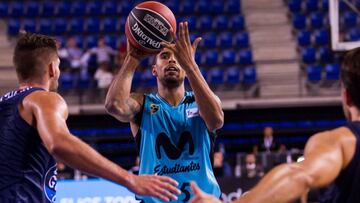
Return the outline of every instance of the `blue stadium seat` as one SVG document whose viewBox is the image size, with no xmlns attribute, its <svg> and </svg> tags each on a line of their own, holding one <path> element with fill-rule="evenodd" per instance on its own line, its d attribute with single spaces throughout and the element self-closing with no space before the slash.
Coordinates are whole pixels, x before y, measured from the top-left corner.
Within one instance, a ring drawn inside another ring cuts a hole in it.
<svg viewBox="0 0 360 203">
<path fill-rule="evenodd" d="M 8 21 L 7 28 L 8 30 L 7 31 L 10 36 L 17 36 L 19 32 L 20 28 L 20 21 L 16 19 L 11 19 L 9 20 Z"/>
<path fill-rule="evenodd" d="M 219 47 L 223 48 L 227 49 L 225 48 L 230 48 L 232 47 L 233 35 L 231 32 L 224 32 L 222 33 L 221 33 L 219 37 L 219 41 L 218 43 Z"/>
<path fill-rule="evenodd" d="M 295 13 L 293 16 L 292 23 L 293 23 L 293 27 L 299 30 L 305 29 L 306 27 L 306 19 L 305 15 L 299 13 Z"/>
<path fill-rule="evenodd" d="M 23 29 L 27 32 L 35 33 L 36 31 L 36 24 L 34 20 L 32 19 L 27 19 L 23 21 Z"/>
<path fill-rule="evenodd" d="M 148 68 L 149 69 L 145 69 L 142 73 L 141 79 L 142 81 L 142 85 L 144 85 L 146 87 L 155 87 L 157 83 L 157 80 L 155 76 L 153 76 L 152 71 L 152 70 Z"/>
<path fill-rule="evenodd" d="M 220 1 L 211 1 L 211 3 L 209 2 L 210 5 L 208 6 L 211 6 L 211 13 L 215 15 L 219 15 L 225 13 L 225 11 L 224 2 Z"/>
<path fill-rule="evenodd" d="M 59 18 L 57 19 L 55 19 L 53 31 L 56 36 L 57 34 L 57 36 L 65 34 L 67 31 L 67 21 L 65 19 Z"/>
<path fill-rule="evenodd" d="M 206 15 L 211 14 L 211 7 L 209 6 L 209 2 L 205 0 L 201 0 L 199 1 L 198 1 L 195 7 L 195 12 L 202 15 Z"/>
<path fill-rule="evenodd" d="M 132 84 L 132 88 L 136 88 L 135 89 L 139 87 L 140 87 L 142 74 L 141 73 L 141 72 L 137 70 L 137 72 L 136 70 L 133 76 Z"/>
<path fill-rule="evenodd" d="M 26 4 L 26 9 L 25 16 L 28 17 L 35 17 L 39 16 L 40 12 L 40 8 L 39 3 L 40 2 L 30 1 Z"/>
<path fill-rule="evenodd" d="M 59 83 L 59 87 L 60 91 L 66 91 L 70 90 L 74 88 L 74 82 L 73 84 L 74 78 L 74 76 L 69 72 L 62 72 L 60 76 Z"/>
<path fill-rule="evenodd" d="M 74 1 L 71 5 L 71 15 L 74 17 L 83 17 L 86 13 L 86 3 L 83 1 Z"/>
<path fill-rule="evenodd" d="M 352 41 L 359 41 L 360 39 L 360 29 L 358 28 L 353 28 L 351 29 L 350 29 L 347 35 L 347 40 Z"/>
<path fill-rule="evenodd" d="M 298 42 L 299 45 L 302 46 L 310 46 L 311 44 L 311 33 L 308 31 L 299 31 L 298 34 L 297 38 Z"/>
<path fill-rule="evenodd" d="M 7 2 L 0 2 L 0 17 L 7 17 L 9 12 L 9 7 Z"/>
<path fill-rule="evenodd" d="M 183 1 L 180 5 L 180 13 L 182 13 L 184 15 L 193 15 L 195 10 L 194 2 L 190 0 L 183 0 Z"/>
<path fill-rule="evenodd" d="M 209 67 L 214 66 L 216 66 L 218 63 L 219 53 L 217 51 L 213 50 L 210 50 L 206 51 L 203 57 L 204 57 L 204 61 L 203 59 L 205 66 Z"/>
<path fill-rule="evenodd" d="M 203 16 L 198 20 L 198 24 L 197 29 L 203 31 L 203 32 L 212 30 L 212 24 L 213 20 L 211 16 Z"/>
<path fill-rule="evenodd" d="M 111 35 L 108 35 L 104 37 L 104 38 L 106 44 L 114 49 L 117 49 L 117 39 L 116 37 Z"/>
<path fill-rule="evenodd" d="M 208 71 L 204 68 L 200 68 L 201 73 L 204 78 L 207 79 L 208 75 Z"/>
<path fill-rule="evenodd" d="M 56 16 L 61 17 L 69 17 L 71 13 L 71 4 L 68 2 L 64 1 L 60 1 L 57 5 L 56 8 L 57 6 Z"/>
<path fill-rule="evenodd" d="M 320 30 L 316 31 L 314 35 L 315 35 L 315 43 L 317 46 L 321 46 L 328 45 L 330 36 L 329 37 L 329 32 L 326 30 Z"/>
<path fill-rule="evenodd" d="M 325 68 L 326 74 L 326 80 L 332 81 L 337 80 L 339 80 L 340 74 L 340 66 L 337 64 L 328 64 L 328 66 L 327 64 Z"/>
<path fill-rule="evenodd" d="M 321 3 L 321 10 L 324 12 L 328 12 L 329 8 L 329 0 L 322 0 Z"/>
<path fill-rule="evenodd" d="M 122 33 L 126 32 L 125 31 L 126 18 L 128 17 L 125 16 L 121 16 L 123 17 L 120 17 L 119 27 L 119 31 Z"/>
<path fill-rule="evenodd" d="M 201 57 L 202 59 L 202 53 L 198 51 L 195 53 L 195 60 L 197 64 L 202 64 Z"/>
<path fill-rule="evenodd" d="M 72 34 L 79 34 L 83 33 L 84 29 L 84 23 L 83 19 L 78 18 L 74 18 L 70 20 L 69 25 L 69 33 Z"/>
<path fill-rule="evenodd" d="M 169 1 L 164 5 L 168 5 L 166 6 L 169 7 L 170 10 L 174 13 L 179 13 L 179 11 L 180 7 L 178 3 L 174 1 Z"/>
<path fill-rule="evenodd" d="M 307 64 L 311 64 L 316 62 L 316 49 L 312 47 L 308 47 L 310 48 L 306 48 L 302 49 L 302 61 Z"/>
<path fill-rule="evenodd" d="M 243 84 L 248 85 L 252 85 L 256 83 L 257 81 L 257 77 L 256 68 L 254 67 L 246 67 L 243 72 Z"/>
<path fill-rule="evenodd" d="M 224 71 L 220 68 L 213 68 L 211 69 L 210 69 L 208 73 L 208 77 L 207 80 L 209 84 L 214 85 L 220 85 L 224 84 Z"/>
<path fill-rule="evenodd" d="M 306 72 L 307 70 L 307 80 L 310 82 L 319 82 L 321 80 L 321 76 L 322 68 L 320 65 L 310 65 L 309 67 L 308 65 Z"/>
<path fill-rule="evenodd" d="M 332 51 L 328 48 L 326 47 L 323 47 L 319 48 L 319 54 L 320 62 L 325 63 L 331 63 L 333 59 Z"/>
<path fill-rule="evenodd" d="M 219 30 L 226 30 L 230 27 L 228 26 L 229 24 L 229 20 L 228 16 L 222 15 L 219 16 L 215 18 L 214 29 Z"/>
<path fill-rule="evenodd" d="M 185 17 L 181 20 L 185 22 L 185 21 L 188 22 L 188 25 L 190 33 L 193 31 L 197 30 L 196 29 L 197 20 L 195 16 L 188 16 L 186 17 Z"/>
<path fill-rule="evenodd" d="M 253 63 L 252 56 L 252 52 L 249 50 L 241 50 L 239 54 L 239 63 L 242 65 L 249 65 Z"/>
<path fill-rule="evenodd" d="M 301 11 L 301 5 L 302 1 L 300 0 L 289 0 L 288 2 L 288 6 L 289 10 L 293 13 L 297 13 Z"/>
<path fill-rule="evenodd" d="M 311 27 L 314 29 L 319 29 L 323 27 L 324 21 L 324 15 L 320 12 L 314 12 L 316 13 L 312 13 L 310 18 L 311 20 Z"/>
<path fill-rule="evenodd" d="M 85 48 L 89 49 L 97 46 L 97 40 L 98 40 L 96 36 L 92 35 L 90 35 L 86 37 L 85 40 Z"/>
<path fill-rule="evenodd" d="M 81 90 L 85 90 L 90 88 L 91 86 L 91 81 L 92 79 L 90 75 L 88 74 L 81 74 L 79 80 L 78 85 L 77 87 Z"/>
<path fill-rule="evenodd" d="M 51 17 L 55 15 L 55 3 L 51 1 L 47 1 L 43 2 L 42 6 L 42 10 L 41 15 L 43 17 Z"/>
<path fill-rule="evenodd" d="M 109 18 L 105 18 L 102 20 L 103 28 L 103 32 L 106 33 L 115 33 L 117 30 L 117 20 L 116 18 L 112 18 L 108 17 Z"/>
<path fill-rule="evenodd" d="M 87 2 L 86 14 L 89 16 L 93 16 L 91 17 L 98 16 L 101 14 L 102 2 L 103 1 L 92 1 L 88 3 Z"/>
<path fill-rule="evenodd" d="M 234 66 L 230 67 L 226 70 L 226 76 L 225 80 L 227 84 L 235 85 L 240 83 L 240 77 L 241 73 L 239 68 Z"/>
<path fill-rule="evenodd" d="M 91 34 L 96 33 L 100 31 L 100 25 L 99 18 L 93 17 L 92 18 L 86 19 L 85 22 L 85 30 L 86 32 Z"/>
<path fill-rule="evenodd" d="M 202 42 L 202 46 L 206 49 L 209 49 L 216 48 L 217 36 L 216 34 L 212 32 L 210 32 L 206 33 L 202 38 L 203 38 Z"/>
<path fill-rule="evenodd" d="M 233 31 L 243 31 L 245 28 L 245 21 L 243 16 L 239 15 L 236 15 L 232 17 L 230 21 L 230 26 Z"/>
<path fill-rule="evenodd" d="M 240 14 L 241 12 L 241 5 L 239 0 L 228 0 L 225 6 L 225 13 L 232 14 Z"/>
<path fill-rule="evenodd" d="M 45 35 L 49 35 L 52 34 L 52 21 L 47 19 L 41 19 L 39 23 L 40 25 L 39 24 L 39 28 L 38 32 Z"/>
<path fill-rule="evenodd" d="M 249 36 L 247 32 L 239 32 L 235 34 L 235 47 L 240 48 L 248 48 L 249 46 Z"/>
<path fill-rule="evenodd" d="M 84 39 L 83 35 L 78 35 L 74 36 L 76 42 L 76 46 L 82 49 L 84 46 Z"/>
<path fill-rule="evenodd" d="M 22 2 L 17 2 L 15 1 L 10 4 L 9 15 L 11 17 L 17 18 L 18 17 L 22 17 L 24 14 L 24 7 Z"/>
<path fill-rule="evenodd" d="M 119 4 L 120 8 L 121 9 L 117 9 L 117 14 L 121 14 L 123 16 L 128 16 L 128 15 L 131 11 L 135 5 L 134 6 L 134 1 L 123 1 Z M 118 12 L 122 11 L 121 12 L 121 13 Z"/>
<path fill-rule="evenodd" d="M 307 0 L 305 3 L 306 10 L 307 12 L 311 12 L 318 11 L 319 7 L 319 0 Z"/>
<path fill-rule="evenodd" d="M 352 28 L 357 26 L 358 19 L 357 18 L 357 14 L 355 12 L 349 11 L 347 13 L 346 11 L 344 15 L 343 16 L 343 22 L 345 27 L 348 28 Z"/>
<path fill-rule="evenodd" d="M 232 50 L 226 50 L 222 52 L 222 63 L 220 64 L 225 65 L 226 65 L 226 66 L 235 64 L 236 58 L 236 52 Z"/>
<path fill-rule="evenodd" d="M 114 1 L 105 1 L 103 4 L 102 13 L 103 15 L 112 16 L 116 15 L 118 11 L 116 10 L 118 10 L 118 6 L 116 2 Z"/>
</svg>

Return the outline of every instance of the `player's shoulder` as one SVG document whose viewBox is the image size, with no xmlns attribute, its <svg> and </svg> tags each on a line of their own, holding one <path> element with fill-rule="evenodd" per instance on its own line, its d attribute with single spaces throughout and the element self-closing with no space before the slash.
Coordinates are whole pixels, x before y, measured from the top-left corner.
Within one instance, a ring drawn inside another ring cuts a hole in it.
<svg viewBox="0 0 360 203">
<path fill-rule="evenodd" d="M 335 145 L 340 144 L 356 137 L 354 135 L 352 132 L 349 128 L 345 126 L 342 126 L 334 129 L 321 132 L 317 133 L 310 138 L 309 142 L 311 143 L 326 144 L 331 145 Z"/>
<path fill-rule="evenodd" d="M 45 91 L 35 91 L 30 94 L 24 99 L 24 105 L 28 104 L 31 105 L 35 104 L 37 105 L 44 106 L 42 105 L 51 106 L 66 105 L 66 103 L 62 96 L 59 94 L 55 92 Z"/>
</svg>

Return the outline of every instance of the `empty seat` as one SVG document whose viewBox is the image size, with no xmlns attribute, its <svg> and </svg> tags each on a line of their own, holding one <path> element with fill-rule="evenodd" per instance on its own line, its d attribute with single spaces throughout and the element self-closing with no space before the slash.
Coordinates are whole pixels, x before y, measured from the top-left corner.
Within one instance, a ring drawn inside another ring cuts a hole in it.
<svg viewBox="0 0 360 203">
<path fill-rule="evenodd" d="M 320 62 L 325 63 L 331 63 L 333 59 L 332 51 L 327 47 L 322 47 L 320 48 L 319 49 L 319 54 Z"/>
<path fill-rule="evenodd" d="M 209 69 L 208 76 L 208 80 L 207 80 L 209 84 L 214 85 L 220 85 L 224 83 L 224 71 L 220 68 L 214 68 L 210 70 Z"/>
<path fill-rule="evenodd" d="M 340 74 L 340 66 L 337 64 L 328 64 L 328 66 L 327 64 L 325 68 L 326 74 L 326 80 L 334 81 L 335 80 L 339 80 Z"/>
<path fill-rule="evenodd" d="M 346 11 L 344 15 L 343 16 L 343 23 L 346 28 L 349 28 L 356 27 L 358 19 L 357 18 L 357 14 L 355 12 L 349 11 L 347 13 Z"/>
<path fill-rule="evenodd" d="M 60 91 L 66 91 L 70 90 L 74 88 L 74 76 L 69 72 L 63 72 L 60 76 L 59 83 L 59 87 Z"/>
<path fill-rule="evenodd" d="M 329 9 L 329 0 L 322 0 L 321 3 L 321 9 L 323 12 L 327 12 Z"/>
<path fill-rule="evenodd" d="M 197 51 L 195 54 L 195 60 L 197 64 L 201 64 L 203 62 L 201 60 L 202 56 L 201 52 Z"/>
<path fill-rule="evenodd" d="M 288 6 L 289 10 L 293 13 L 297 13 L 301 11 L 301 5 L 302 1 L 300 0 L 289 0 L 288 2 Z"/>
<path fill-rule="evenodd" d="M 116 2 L 112 1 L 107 1 L 103 3 L 103 7 L 102 10 L 103 14 L 109 16 L 113 16 L 117 14 L 117 12 L 118 6 Z"/>
<path fill-rule="evenodd" d="M 214 29 L 219 30 L 227 30 L 228 28 L 229 22 L 229 18 L 226 16 L 223 15 L 219 16 L 215 18 Z"/>
<path fill-rule="evenodd" d="M 249 36 L 247 32 L 239 32 L 235 34 L 235 46 L 238 48 L 248 48 L 249 46 Z"/>
<path fill-rule="evenodd" d="M 204 31 L 208 31 L 212 30 L 212 24 L 213 20 L 211 16 L 202 16 L 198 21 L 198 30 Z"/>
<path fill-rule="evenodd" d="M 207 79 L 208 75 L 208 71 L 204 68 L 200 68 L 201 73 L 204 78 Z"/>
<path fill-rule="evenodd" d="M 114 49 L 117 49 L 117 39 L 116 37 L 111 35 L 108 35 L 104 37 L 104 40 L 106 44 Z"/>
<path fill-rule="evenodd" d="M 298 44 L 301 46 L 310 46 L 311 44 L 311 33 L 308 31 L 299 31 L 297 36 Z"/>
<path fill-rule="evenodd" d="M 20 28 L 20 21 L 15 19 L 11 19 L 9 20 L 8 21 L 7 28 L 8 30 L 7 31 L 10 36 L 17 36 L 19 32 Z"/>
<path fill-rule="evenodd" d="M 83 1 L 74 1 L 71 5 L 71 15 L 77 17 L 83 17 L 86 13 L 86 3 Z"/>
<path fill-rule="evenodd" d="M 85 47 L 88 49 L 92 48 L 97 46 L 97 40 L 98 40 L 96 36 L 90 35 L 86 37 L 85 40 Z"/>
<path fill-rule="evenodd" d="M 7 17 L 7 16 L 9 12 L 9 7 L 7 2 L 0 2 L 0 17 Z"/>
<path fill-rule="evenodd" d="M 139 87 L 141 83 L 141 79 L 142 75 L 140 71 L 135 71 L 134 76 L 133 74 L 132 87 L 133 88 L 135 89 Z"/>
<path fill-rule="evenodd" d="M 90 19 L 86 19 L 85 24 L 85 31 L 92 34 L 92 33 L 96 33 L 100 31 L 100 23 L 98 18 L 88 18 Z"/>
<path fill-rule="evenodd" d="M 359 41 L 360 39 L 360 29 L 358 28 L 354 28 L 350 29 L 350 30 L 347 35 L 347 40 L 352 41 Z"/>
<path fill-rule="evenodd" d="M 232 50 L 226 50 L 222 52 L 222 65 L 231 65 L 235 64 L 236 58 L 236 52 Z"/>
<path fill-rule="evenodd" d="M 84 46 L 84 39 L 83 35 L 76 35 L 78 36 L 74 36 L 76 42 L 76 46 L 80 48 L 81 50 Z"/>
<path fill-rule="evenodd" d="M 84 23 L 82 19 L 74 18 L 76 19 L 71 19 L 69 23 L 69 30 L 70 34 L 79 34 L 83 32 L 84 30 Z"/>
<path fill-rule="evenodd" d="M 257 75 L 255 67 L 246 67 L 243 72 L 243 83 L 246 85 L 252 85 L 256 83 L 257 81 Z"/>
<path fill-rule="evenodd" d="M 252 58 L 252 52 L 249 50 L 241 50 L 239 53 L 239 63 L 242 65 L 249 65 L 253 63 Z"/>
<path fill-rule="evenodd" d="M 88 3 L 87 6 L 86 10 L 86 14 L 90 16 L 97 16 L 101 14 L 102 2 L 100 1 L 92 1 Z"/>
<path fill-rule="evenodd" d="M 322 67 L 318 65 L 311 65 L 309 66 L 308 66 L 306 70 L 307 72 L 307 80 L 310 82 L 318 82 L 322 79 L 321 78 Z"/>
<path fill-rule="evenodd" d="M 27 19 L 23 21 L 23 29 L 27 32 L 35 33 L 36 31 L 36 24 L 34 20 L 32 19 Z"/>
<path fill-rule="evenodd" d="M 143 73 L 142 71 L 142 75 L 141 80 L 143 85 L 147 87 L 155 87 L 157 83 L 157 80 L 155 76 L 153 76 L 151 69 L 145 69 Z"/>
<path fill-rule="evenodd" d="M 315 35 L 315 44 L 318 46 L 323 46 L 328 44 L 329 42 L 329 32 L 326 30 L 319 30 L 317 31 L 316 31 L 314 35 Z"/>
<path fill-rule="evenodd" d="M 306 19 L 305 15 L 299 13 L 295 13 L 293 16 L 292 23 L 293 23 L 293 27 L 299 30 L 305 29 L 306 27 Z"/>
<path fill-rule="evenodd" d="M 57 16 L 62 17 L 66 17 L 70 16 L 71 12 L 71 4 L 68 2 L 64 1 L 60 1 L 57 5 L 56 17 Z"/>
<path fill-rule="evenodd" d="M 50 1 L 45 1 L 44 3 L 43 1 L 42 8 L 41 16 L 44 17 L 51 17 L 55 15 L 55 6 L 54 2 Z"/>
<path fill-rule="evenodd" d="M 240 83 L 240 77 L 241 73 L 239 68 L 234 66 L 231 67 L 226 70 L 226 76 L 225 80 L 227 84 L 235 85 Z"/>
<path fill-rule="evenodd" d="M 323 27 L 324 19 L 324 15 L 322 13 L 318 12 L 311 14 L 310 18 L 311 20 L 311 27 L 314 29 L 319 29 Z"/>
<path fill-rule="evenodd" d="M 319 7 L 317 6 L 319 6 L 318 2 L 320 1 L 318 0 L 307 0 L 305 3 L 306 10 L 307 12 L 311 12 L 318 11 Z"/>
<path fill-rule="evenodd" d="M 216 47 L 217 35 L 215 33 L 211 32 L 208 32 L 210 33 L 206 33 L 202 38 L 203 38 L 202 46 L 206 49 L 211 49 Z"/>
<path fill-rule="evenodd" d="M 115 18 L 111 18 L 107 17 L 109 18 L 104 18 L 102 22 L 103 26 L 103 32 L 106 33 L 113 33 L 117 31 L 117 19 Z"/>
<path fill-rule="evenodd" d="M 194 16 L 186 16 L 188 17 L 185 17 L 181 20 L 185 22 L 185 21 L 188 22 L 188 26 L 190 33 L 193 31 L 195 31 L 197 22 L 196 19 L 196 17 Z"/>
<path fill-rule="evenodd" d="M 134 6 L 134 1 L 123 1 L 119 4 L 120 8 L 120 9 L 118 8 L 117 10 L 117 14 L 121 14 L 123 16 L 128 16 L 131 11 L 135 5 Z M 121 13 L 118 12 L 122 11 L 121 12 Z"/>
<path fill-rule="evenodd" d="M 67 21 L 65 19 L 59 18 L 57 19 L 55 19 L 53 31 L 55 35 L 62 35 L 66 33 L 67 31 Z"/>
<path fill-rule="evenodd" d="M 225 11 L 224 2 L 220 1 L 211 1 L 212 2 L 209 2 L 210 7 L 211 5 L 211 12 L 212 14 L 219 15 L 225 13 Z"/>
<path fill-rule="evenodd" d="M 208 50 L 210 51 L 206 51 L 204 55 L 204 64 L 209 67 L 214 66 L 218 64 L 218 60 L 219 56 L 218 52 L 214 50 Z"/>
<path fill-rule="evenodd" d="M 231 48 L 232 46 L 233 37 L 232 33 L 228 32 L 224 32 L 220 34 L 219 38 L 219 42 L 218 44 L 220 48 Z"/>
<path fill-rule="evenodd" d="M 239 0 L 228 0 L 225 5 L 225 13 L 232 14 L 240 14 L 241 12 L 241 5 Z"/>
<path fill-rule="evenodd" d="M 180 13 L 182 13 L 184 15 L 193 15 L 195 10 L 194 2 L 189 0 L 184 0 L 180 5 Z"/>
<path fill-rule="evenodd" d="M 52 22 L 50 20 L 46 19 L 41 19 L 40 22 L 40 24 L 38 32 L 42 33 L 40 34 L 48 35 L 52 34 Z"/>
<path fill-rule="evenodd" d="M 9 16 L 14 17 L 22 17 L 24 14 L 24 8 L 23 3 L 19 2 L 13 2 L 10 4 L 9 15 Z"/>
<path fill-rule="evenodd" d="M 176 14 L 177 13 L 179 13 L 180 8 L 178 3 L 174 1 L 169 1 L 164 5 L 168 5 L 167 6 L 172 12 Z"/>
<path fill-rule="evenodd" d="M 311 47 L 307 48 L 304 48 L 302 51 L 302 60 L 303 62 L 308 64 L 315 63 L 316 61 L 316 52 L 315 48 Z"/>
<path fill-rule="evenodd" d="M 198 1 L 195 7 L 195 12 L 199 14 L 206 15 L 210 14 L 211 12 L 211 7 L 210 7 L 208 2 L 204 0 L 199 0 L 201 1 Z"/>
<path fill-rule="evenodd" d="M 233 16 L 230 21 L 230 28 L 235 31 L 243 31 L 245 28 L 245 22 L 244 17 L 240 15 L 235 15 L 237 16 Z"/>
<path fill-rule="evenodd" d="M 38 2 L 31 1 L 26 4 L 26 9 L 25 16 L 28 17 L 35 17 L 39 16 L 40 12 L 40 6 Z"/>
</svg>

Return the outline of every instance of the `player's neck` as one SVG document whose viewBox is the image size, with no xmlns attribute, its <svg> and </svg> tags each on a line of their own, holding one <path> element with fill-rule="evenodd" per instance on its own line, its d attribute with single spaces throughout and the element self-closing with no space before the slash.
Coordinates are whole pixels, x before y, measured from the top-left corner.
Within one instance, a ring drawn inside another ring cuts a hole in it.
<svg viewBox="0 0 360 203">
<path fill-rule="evenodd" d="M 185 94 L 185 90 L 184 86 L 180 86 L 175 88 L 166 88 L 162 86 L 160 87 L 159 85 L 158 90 L 158 94 L 171 105 L 174 106 L 176 106 L 180 104 L 180 103 L 183 99 Z"/>
<path fill-rule="evenodd" d="M 19 89 L 22 89 L 28 87 L 39 87 L 44 89 L 48 91 L 49 89 L 48 85 L 39 83 L 37 82 L 32 82 L 28 81 L 30 82 L 23 82 L 19 83 Z"/>
<path fill-rule="evenodd" d="M 354 105 L 353 107 L 349 107 L 351 108 L 349 109 L 351 118 L 350 120 L 354 122 L 355 121 L 360 121 L 360 112 Z"/>
</svg>

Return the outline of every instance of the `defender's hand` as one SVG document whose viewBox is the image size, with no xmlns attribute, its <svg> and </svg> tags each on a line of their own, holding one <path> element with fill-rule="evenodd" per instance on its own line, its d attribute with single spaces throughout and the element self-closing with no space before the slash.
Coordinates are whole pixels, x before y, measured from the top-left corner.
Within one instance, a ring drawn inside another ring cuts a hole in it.
<svg viewBox="0 0 360 203">
<path fill-rule="evenodd" d="M 223 203 L 220 200 L 213 196 L 205 193 L 197 186 L 195 182 L 191 182 L 191 188 L 194 194 L 194 196 L 191 200 L 190 203 Z"/>
<path fill-rule="evenodd" d="M 131 190 L 135 193 L 139 195 L 146 196 L 150 196 L 155 197 L 167 202 L 173 200 L 177 200 L 177 196 L 175 196 L 181 193 L 179 189 L 177 189 L 177 187 L 178 183 L 174 180 L 170 178 L 165 176 L 149 175 L 142 175 L 140 176 L 132 175 L 129 188 Z"/>
<path fill-rule="evenodd" d="M 177 40 L 176 34 L 172 32 L 173 38 L 175 41 L 174 43 L 170 43 L 162 42 L 161 45 L 173 51 L 176 58 L 180 66 L 186 71 L 197 66 L 196 62 L 195 61 L 195 53 L 198 45 L 201 40 L 201 38 L 200 37 L 196 38 L 192 45 L 191 44 L 188 27 L 188 23 L 186 22 L 180 22 L 179 27 L 179 37 Z"/>
</svg>

